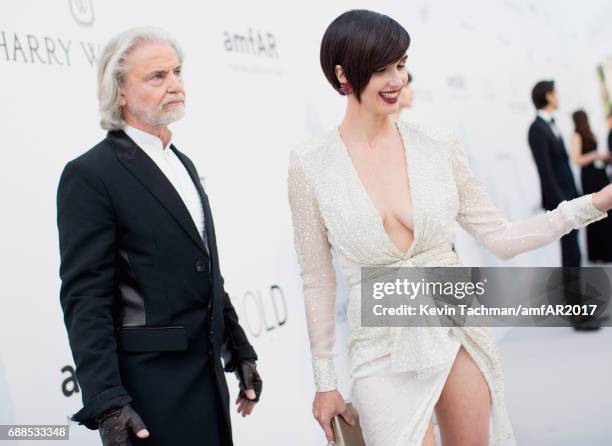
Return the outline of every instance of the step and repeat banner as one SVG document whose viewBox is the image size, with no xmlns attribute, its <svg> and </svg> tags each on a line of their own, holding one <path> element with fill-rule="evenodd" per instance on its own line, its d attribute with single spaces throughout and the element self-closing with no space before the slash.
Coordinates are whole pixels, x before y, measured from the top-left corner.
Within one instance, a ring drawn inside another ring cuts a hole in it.
<svg viewBox="0 0 612 446">
<path fill-rule="evenodd" d="M 402 113 L 403 119 L 428 121 L 454 128 L 465 145 L 474 169 L 484 180 L 496 205 L 515 221 L 541 212 L 538 176 L 527 144 L 526 130 L 534 116 L 529 93 L 537 79 L 555 78 L 562 104 L 558 119 L 567 141 L 571 130 L 570 112 L 581 106 L 592 113 L 593 127 L 602 135 L 603 123 L 595 67 L 581 61 L 582 37 L 554 20 L 559 8 L 544 9 L 540 2 L 415 0 L 278 2 L 265 0 L 228 2 L 81 0 L 25 0 L 0 3 L 0 26 L 1 218 L 0 424 L 64 424 L 82 405 L 59 303 L 59 262 L 55 201 L 58 178 L 65 163 L 96 144 L 104 135 L 98 124 L 95 75 L 98 56 L 107 39 L 128 27 L 147 25 L 162 26 L 175 36 L 185 50 L 186 118 L 172 126 L 175 144 L 195 161 L 211 200 L 226 286 L 246 330 L 260 357 L 259 368 L 265 384 L 261 402 L 250 417 L 232 416 L 237 445 L 324 444 L 324 438 L 310 411 L 314 392 L 299 273 L 294 252 L 286 183 L 288 151 L 306 138 L 329 130 L 341 121 L 345 102 L 325 81 L 318 63 L 320 38 L 328 24 L 345 9 L 367 8 L 387 13 L 404 25 L 412 36 L 407 65 L 414 78 L 415 107 Z M 350 398 L 345 319 L 346 288 L 339 278 L 337 363 L 343 395 Z M 465 264 L 492 266 L 502 264 L 458 228 L 456 247 Z M 555 244 L 504 263 L 520 266 L 559 265 L 559 247 Z M 97 433 L 73 424 L 70 429 L 70 445 L 90 445 L 98 441 Z M 234 375 L 227 375 L 233 399 L 238 392 Z"/>
</svg>

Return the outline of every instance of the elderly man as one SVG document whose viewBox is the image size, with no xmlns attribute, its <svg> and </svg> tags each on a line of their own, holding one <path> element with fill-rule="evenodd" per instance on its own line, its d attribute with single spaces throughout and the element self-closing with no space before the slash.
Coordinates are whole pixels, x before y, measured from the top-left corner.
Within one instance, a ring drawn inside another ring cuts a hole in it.
<svg viewBox="0 0 612 446">
<path fill-rule="evenodd" d="M 249 343 L 223 285 L 219 267 L 214 226 L 207 197 L 193 162 L 171 144 L 172 135 L 167 126 L 184 115 L 185 92 L 181 76 L 182 54 L 177 44 L 160 29 L 142 28 L 127 31 L 111 41 L 100 56 L 98 79 L 101 125 L 109 133 L 99 144 L 66 165 L 60 180 L 57 197 L 62 286 L 60 299 L 85 406 L 72 418 L 91 429 L 99 428 L 104 445 L 144 444 L 153 446 L 232 445 L 228 390 L 223 371 L 235 371 L 240 383 L 238 410 L 244 416 L 251 413 L 263 387 L 255 366 L 257 355 Z"/>
</svg>

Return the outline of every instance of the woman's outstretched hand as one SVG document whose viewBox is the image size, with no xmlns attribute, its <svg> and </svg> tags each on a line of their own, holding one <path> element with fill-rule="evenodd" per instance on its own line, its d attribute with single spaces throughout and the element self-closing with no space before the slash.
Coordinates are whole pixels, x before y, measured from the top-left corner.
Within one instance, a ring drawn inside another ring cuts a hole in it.
<svg viewBox="0 0 612 446">
<path fill-rule="evenodd" d="M 321 392 L 316 393 L 313 403 L 313 414 L 316 420 L 318 421 L 325 433 L 326 438 L 328 442 L 336 440 L 333 432 L 331 420 L 334 416 L 339 415 L 343 417 L 345 421 L 351 425 L 355 425 L 355 417 L 348 411 L 347 406 L 339 392 L 336 389 L 331 391 Z"/>
<path fill-rule="evenodd" d="M 612 209 L 612 184 L 609 184 L 597 192 L 593 193 L 592 198 L 593 205 L 599 210 L 603 212 L 607 212 L 608 210 Z"/>
</svg>

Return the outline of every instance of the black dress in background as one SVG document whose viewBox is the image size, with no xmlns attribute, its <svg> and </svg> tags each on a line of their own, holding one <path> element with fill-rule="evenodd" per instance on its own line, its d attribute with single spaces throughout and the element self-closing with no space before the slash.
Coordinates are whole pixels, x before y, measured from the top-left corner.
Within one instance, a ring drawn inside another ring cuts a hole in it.
<svg viewBox="0 0 612 446">
<path fill-rule="evenodd" d="M 612 214 L 609 210 L 608 217 L 587 226 L 587 247 L 588 257 L 591 262 L 598 261 L 608 262 L 612 261 L 612 219 L 610 217 Z M 609 179 L 604 168 L 597 168 L 593 162 L 581 168 L 581 178 L 583 194 L 595 193 L 610 183 Z M 582 154 L 586 154 L 598 148 L 596 142 L 588 142 L 583 140 L 582 147 Z"/>
</svg>

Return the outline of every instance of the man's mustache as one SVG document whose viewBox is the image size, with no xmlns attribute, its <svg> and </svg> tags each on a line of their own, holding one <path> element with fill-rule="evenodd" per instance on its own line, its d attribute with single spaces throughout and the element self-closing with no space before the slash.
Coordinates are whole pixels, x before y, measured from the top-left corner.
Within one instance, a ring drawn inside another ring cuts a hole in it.
<svg viewBox="0 0 612 446">
<path fill-rule="evenodd" d="M 170 103 L 178 101 L 185 101 L 185 97 L 184 95 L 180 95 L 178 96 L 174 96 L 164 100 L 162 103 L 162 106 L 165 106 L 169 104 Z"/>
</svg>

